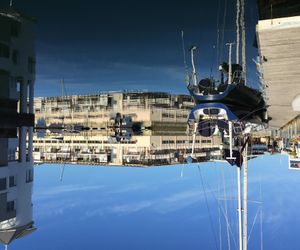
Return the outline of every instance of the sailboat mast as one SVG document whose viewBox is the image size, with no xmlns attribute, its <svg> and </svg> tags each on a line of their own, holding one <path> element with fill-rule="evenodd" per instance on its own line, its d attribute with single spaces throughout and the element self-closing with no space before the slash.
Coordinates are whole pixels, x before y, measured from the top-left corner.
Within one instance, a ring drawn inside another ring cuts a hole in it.
<svg viewBox="0 0 300 250">
<path fill-rule="evenodd" d="M 241 16 L 240 20 L 242 32 L 242 60 L 243 76 L 245 83 L 245 85 L 247 85 L 246 72 L 246 40 L 245 23 L 245 18 L 244 20 L 245 12 L 245 0 L 241 0 Z"/>
<path fill-rule="evenodd" d="M 237 167 L 237 180 L 238 198 L 238 210 L 237 208 L 238 214 L 238 236 L 239 250 L 243 250 L 242 232 L 242 216 L 241 199 L 241 168 L 239 167 Z"/>
<path fill-rule="evenodd" d="M 248 216 L 247 218 L 248 212 L 247 210 L 248 206 L 248 183 L 248 157 L 247 159 L 248 153 L 248 140 L 244 149 L 244 158 L 243 163 L 244 161 L 243 178 L 243 250 L 247 250 L 247 243 L 248 239 L 247 228 L 247 222 Z"/>
<path fill-rule="evenodd" d="M 240 45 L 240 0 L 237 0 L 236 7 L 236 11 L 237 9 L 236 14 L 236 64 L 239 64 L 239 60 L 240 54 L 239 55 Z"/>
</svg>

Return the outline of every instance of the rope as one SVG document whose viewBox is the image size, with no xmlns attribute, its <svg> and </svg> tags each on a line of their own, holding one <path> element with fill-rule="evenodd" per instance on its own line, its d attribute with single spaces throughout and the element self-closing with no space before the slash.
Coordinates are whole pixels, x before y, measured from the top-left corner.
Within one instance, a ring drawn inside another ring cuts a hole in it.
<svg viewBox="0 0 300 250">
<path fill-rule="evenodd" d="M 198 165 L 198 168 L 201 181 L 202 187 L 204 193 L 206 205 L 209 215 L 209 218 L 212 232 L 213 232 L 214 241 L 216 249 L 218 249 L 216 237 L 215 231 L 212 221 L 212 217 L 211 212 L 209 208 L 207 196 L 203 180 L 201 170 L 200 165 Z"/>
</svg>

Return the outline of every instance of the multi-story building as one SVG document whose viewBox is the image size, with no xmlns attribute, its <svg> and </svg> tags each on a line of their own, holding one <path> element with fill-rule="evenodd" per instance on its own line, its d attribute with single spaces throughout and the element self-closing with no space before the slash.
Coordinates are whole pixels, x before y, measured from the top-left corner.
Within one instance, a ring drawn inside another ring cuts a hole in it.
<svg viewBox="0 0 300 250">
<path fill-rule="evenodd" d="M 37 162 L 64 162 L 114 165 L 158 165 L 184 162 L 185 157 L 191 152 L 192 138 L 188 138 L 186 132 L 188 115 L 194 104 L 190 96 L 184 95 L 174 95 L 156 92 L 111 92 L 80 96 L 50 97 L 35 99 L 36 124 L 44 124 L 45 128 L 54 127 L 61 128 L 61 132 L 53 130 L 42 137 L 34 136 L 34 157 Z M 213 138 L 201 138 L 195 142 L 195 158 L 205 159 L 213 153 L 208 150 L 214 148 L 215 155 L 220 155 L 219 148 L 220 140 L 217 136 Z M 123 116 L 131 117 L 133 130 L 139 127 L 138 131 L 130 131 L 131 135 L 123 140 L 116 141 L 115 135 L 116 131 L 115 123 L 115 117 L 118 113 Z M 77 125 L 88 129 L 74 133 L 65 128 Z"/>
<path fill-rule="evenodd" d="M 300 136 L 300 85 L 299 81 L 300 75 L 300 2 L 297 0 L 258 0 L 259 19 L 256 29 L 257 43 L 261 60 L 261 79 L 265 87 L 266 97 L 268 105 L 268 114 L 272 119 L 269 123 L 273 137 L 282 138 L 285 146 L 288 147 L 291 141 Z"/>
<path fill-rule="evenodd" d="M 34 121 L 33 108 L 33 101 L 35 74 L 35 62 L 34 39 L 35 19 L 11 8 L 0 10 L 0 114 L 1 118 L 0 125 L 0 148 L 1 152 L 0 157 L 0 241 L 4 244 L 8 244 L 13 240 L 23 236 L 35 230 L 33 225 L 32 210 L 33 161 L 32 155 L 33 141 L 32 141 Z"/>
</svg>

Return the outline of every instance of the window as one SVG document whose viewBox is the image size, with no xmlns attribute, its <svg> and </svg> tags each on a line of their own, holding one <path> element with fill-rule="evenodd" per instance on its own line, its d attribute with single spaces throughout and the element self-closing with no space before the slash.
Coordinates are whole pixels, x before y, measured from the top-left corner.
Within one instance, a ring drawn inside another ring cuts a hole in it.
<svg viewBox="0 0 300 250">
<path fill-rule="evenodd" d="M 1 178 L 0 181 L 0 190 L 6 190 L 6 178 Z"/>
<path fill-rule="evenodd" d="M 36 62 L 34 58 L 32 57 L 28 57 L 28 72 L 32 74 L 35 73 L 35 68 Z"/>
<path fill-rule="evenodd" d="M 33 180 L 33 169 L 28 169 L 26 172 L 26 183 L 32 182 Z"/>
<path fill-rule="evenodd" d="M 17 185 L 16 184 L 15 176 L 10 176 L 9 179 L 9 187 L 13 187 Z"/>
<path fill-rule="evenodd" d="M 18 37 L 20 32 L 21 24 L 17 22 L 12 22 L 11 25 L 11 36 L 16 37 Z"/>
<path fill-rule="evenodd" d="M 14 64 L 18 64 L 19 60 L 19 52 L 17 50 L 13 50 L 12 55 L 12 60 Z"/>
<path fill-rule="evenodd" d="M 15 210 L 15 201 L 8 201 L 7 204 L 7 212 L 11 212 Z"/>
<path fill-rule="evenodd" d="M 8 46 L 4 44 L 0 43 L 0 57 L 2 57 L 9 58 L 10 50 L 9 46 Z"/>
</svg>

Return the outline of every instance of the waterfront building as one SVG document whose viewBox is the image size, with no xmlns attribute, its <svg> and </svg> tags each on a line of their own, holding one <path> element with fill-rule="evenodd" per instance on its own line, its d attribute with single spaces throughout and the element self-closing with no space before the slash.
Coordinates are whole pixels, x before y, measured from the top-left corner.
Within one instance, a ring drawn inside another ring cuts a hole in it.
<svg viewBox="0 0 300 250">
<path fill-rule="evenodd" d="M 272 133 L 272 137 L 278 138 L 282 138 L 285 146 L 288 147 L 291 141 L 300 136 L 300 85 L 299 81 L 300 77 L 300 5 L 298 0 L 258 0 L 259 17 L 259 21 L 256 27 L 257 43 L 260 56 L 261 66 L 261 79 L 263 83 L 266 94 L 268 106 L 268 114 L 272 119 L 269 123 Z"/>
<path fill-rule="evenodd" d="M 32 154 L 33 142 L 33 128 L 34 124 L 33 101 L 35 74 L 35 62 L 34 39 L 35 19 L 15 10 L 12 6 L 6 9 L 0 9 L 0 114 L 1 118 L 0 129 L 0 148 L 1 152 L 0 157 L 0 242 L 7 245 L 15 239 L 26 235 L 34 231 L 32 211 L 33 162 Z"/>
</svg>

